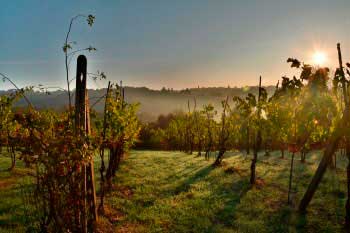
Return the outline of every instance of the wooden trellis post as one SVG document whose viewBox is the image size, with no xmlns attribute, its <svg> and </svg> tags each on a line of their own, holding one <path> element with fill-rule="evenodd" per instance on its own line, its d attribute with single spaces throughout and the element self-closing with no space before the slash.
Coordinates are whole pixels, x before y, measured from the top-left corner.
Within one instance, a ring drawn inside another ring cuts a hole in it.
<svg viewBox="0 0 350 233">
<path fill-rule="evenodd" d="M 88 99 L 88 94 L 86 86 L 87 76 L 87 60 L 84 55 L 80 55 L 77 60 L 76 88 L 75 116 L 75 125 L 77 137 L 89 135 L 91 131 L 90 124 L 89 104 Z M 93 161 L 91 158 L 88 163 L 83 166 L 82 173 L 82 196 L 84 199 L 81 212 L 81 221 L 80 221 L 83 232 L 93 232 L 96 220 L 97 220 L 96 197 L 95 187 L 94 180 L 94 168 Z"/>
</svg>

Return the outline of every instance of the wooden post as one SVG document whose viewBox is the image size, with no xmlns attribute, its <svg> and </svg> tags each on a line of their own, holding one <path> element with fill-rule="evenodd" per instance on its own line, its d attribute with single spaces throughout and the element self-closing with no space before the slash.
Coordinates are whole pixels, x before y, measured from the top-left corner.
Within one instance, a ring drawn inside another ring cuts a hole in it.
<svg viewBox="0 0 350 233">
<path fill-rule="evenodd" d="M 191 130 L 192 124 L 193 124 L 191 116 L 190 101 L 188 98 L 188 104 L 187 102 L 188 110 L 188 120 L 187 125 L 188 123 L 187 128 L 187 138 L 189 149 L 188 147 L 189 151 L 188 151 L 192 156 L 193 152 L 193 136 Z"/>
<path fill-rule="evenodd" d="M 345 206 L 346 215 L 345 218 L 345 225 L 347 232 L 350 232 L 350 139 L 348 134 L 345 134 L 345 146 L 346 156 L 348 159 L 348 163 L 346 171 L 347 175 L 347 198 Z M 342 81 L 341 79 L 342 84 L 345 109 L 349 115 L 345 117 L 346 128 L 350 127 L 349 126 L 350 104 L 349 100 L 350 96 L 348 91 L 349 85 L 346 81 L 342 63 L 342 57 L 341 52 L 340 45 L 338 42 L 337 47 L 338 53 L 339 69 L 341 77 Z"/>
<path fill-rule="evenodd" d="M 119 96 L 121 101 L 123 102 L 124 101 L 123 96 L 123 83 L 121 79 L 119 89 Z"/>
<path fill-rule="evenodd" d="M 102 140 L 102 146 L 100 150 L 101 163 L 100 172 L 100 176 L 101 181 L 100 186 L 100 202 L 99 209 L 100 213 L 104 213 L 104 205 L 105 185 L 105 163 L 104 158 L 105 144 L 104 146 L 106 136 L 107 120 L 107 108 L 109 95 L 111 84 L 109 81 L 108 83 L 105 100 L 104 113 L 103 125 Z"/>
<path fill-rule="evenodd" d="M 341 52 L 340 43 L 337 44 L 338 57 L 339 67 L 340 75 L 343 80 L 341 80 L 342 84 L 343 94 L 345 106 L 345 108 L 348 107 L 349 103 L 347 89 L 347 85 L 343 85 L 345 84 L 345 77 L 343 67 L 342 60 L 342 56 Z"/>
<path fill-rule="evenodd" d="M 86 86 L 87 76 L 87 60 L 84 55 L 80 55 L 77 60 L 76 87 L 75 117 L 75 128 L 77 137 L 86 136 L 91 133 L 89 108 L 88 95 Z M 94 171 L 93 160 L 92 159 L 86 164 L 84 164 L 82 171 L 82 196 L 84 200 L 80 212 L 81 220 L 80 220 L 82 232 L 93 232 L 97 218 L 96 201 L 96 196 L 94 180 Z"/>
<path fill-rule="evenodd" d="M 333 155 L 335 152 L 337 148 L 339 142 L 344 133 L 343 130 L 344 125 L 346 122 L 344 118 L 349 115 L 348 113 L 344 113 L 345 115 L 338 125 L 336 127 L 333 133 L 328 141 L 327 146 L 325 150 L 321 161 L 317 169 L 313 178 L 309 185 L 307 190 L 304 195 L 299 205 L 299 211 L 304 213 L 313 196 L 319 184 L 322 179 L 327 167 L 331 160 Z"/>
</svg>

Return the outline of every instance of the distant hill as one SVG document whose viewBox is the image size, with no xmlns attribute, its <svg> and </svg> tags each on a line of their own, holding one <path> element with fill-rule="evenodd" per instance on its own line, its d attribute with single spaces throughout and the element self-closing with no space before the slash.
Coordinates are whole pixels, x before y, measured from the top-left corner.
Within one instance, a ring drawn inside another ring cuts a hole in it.
<svg viewBox="0 0 350 233">
<path fill-rule="evenodd" d="M 160 114 L 167 114 L 176 111 L 187 111 L 187 102 L 190 101 L 191 110 L 194 105 L 194 99 L 196 99 L 197 105 L 197 109 L 201 108 L 203 105 L 211 103 L 220 111 L 221 107 L 221 101 L 225 99 L 227 95 L 232 96 L 245 96 L 248 92 L 257 93 L 258 88 L 256 87 L 246 87 L 242 88 L 234 87 L 233 88 L 225 87 L 192 88 L 180 90 L 174 90 L 170 89 L 154 90 L 144 87 L 125 87 L 125 95 L 126 101 L 133 103 L 140 103 L 139 113 L 139 118 L 143 121 L 147 122 L 155 120 Z M 40 109 L 44 109 L 48 108 L 60 111 L 64 109 L 68 102 L 68 98 L 66 92 L 60 91 L 52 91 L 50 95 L 40 92 L 27 93 L 27 95 L 33 105 Z M 96 90 L 89 90 L 90 105 L 94 103 L 100 97 L 104 95 L 107 89 L 98 89 Z M 103 112 L 103 101 L 101 101 L 93 107 L 98 112 Z M 267 86 L 266 88 L 268 93 L 272 93 L 275 87 L 273 86 Z M 20 107 L 26 104 L 22 99 L 17 105 Z M 12 89 L 7 91 L 0 91 L 0 95 L 13 91 Z"/>
</svg>

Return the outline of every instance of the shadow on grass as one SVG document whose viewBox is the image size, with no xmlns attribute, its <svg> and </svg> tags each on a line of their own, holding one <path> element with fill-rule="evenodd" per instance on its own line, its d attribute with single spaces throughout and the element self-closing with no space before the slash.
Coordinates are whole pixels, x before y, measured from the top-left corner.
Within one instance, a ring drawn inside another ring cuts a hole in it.
<svg viewBox="0 0 350 233">
<path fill-rule="evenodd" d="M 5 206 L 1 206 L 0 209 L 0 215 L 6 215 L 21 207 L 20 204 L 9 204 Z"/>
<path fill-rule="evenodd" d="M 187 192 L 190 189 L 191 185 L 202 178 L 206 177 L 213 169 L 216 169 L 212 166 L 210 165 L 201 169 L 181 183 L 179 186 L 175 187 L 172 193 L 176 195 L 177 195 L 183 192 Z"/>
<path fill-rule="evenodd" d="M 221 193 L 227 193 L 223 207 L 217 210 L 214 215 L 214 220 L 212 221 L 216 224 L 221 224 L 227 227 L 231 227 L 234 226 L 234 221 L 236 213 L 236 209 L 238 205 L 239 205 L 246 194 L 251 188 L 251 186 L 248 179 L 242 178 L 232 184 L 232 188 L 231 192 L 226 192 L 229 190 L 225 190 L 223 189 L 217 190 Z"/>
<path fill-rule="evenodd" d="M 295 231 L 298 233 L 304 233 L 308 232 L 307 225 L 308 221 L 307 220 L 307 214 L 305 213 L 296 213 L 296 224 L 295 229 L 296 227 Z"/>
<path fill-rule="evenodd" d="M 1 215 L 0 224 L 0 233 L 2 228 L 10 228 L 8 229 L 15 228 L 16 226 L 20 226 L 25 224 L 25 219 L 26 217 L 22 209 L 23 206 L 20 204 L 10 204 L 6 206 L 1 206 L 0 211 L 0 217 Z"/>
<path fill-rule="evenodd" d="M 213 217 L 211 221 L 216 224 L 220 224 L 229 227 L 234 225 L 234 219 L 236 212 L 236 208 L 244 197 L 245 195 L 251 188 L 250 184 L 248 179 L 240 177 L 239 179 L 232 183 L 232 184 L 229 188 L 222 185 L 215 186 L 213 191 L 218 197 L 223 199 L 223 203 L 222 207 L 218 209 L 214 212 Z M 178 195 L 182 193 L 188 192 L 191 187 L 191 185 L 202 179 L 207 177 L 215 169 L 221 169 L 210 165 L 199 170 L 179 185 L 174 188 L 173 194 Z M 208 200 L 208 204 L 212 201 L 210 197 Z"/>
</svg>

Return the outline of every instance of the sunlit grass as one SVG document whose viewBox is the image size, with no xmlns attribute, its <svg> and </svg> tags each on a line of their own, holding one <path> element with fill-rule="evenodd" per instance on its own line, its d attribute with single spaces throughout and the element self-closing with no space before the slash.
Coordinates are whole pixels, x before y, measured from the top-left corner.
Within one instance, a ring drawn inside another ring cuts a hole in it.
<svg viewBox="0 0 350 233">
<path fill-rule="evenodd" d="M 258 183 L 256 188 L 251 189 L 249 185 L 249 169 L 251 157 L 239 152 L 228 153 L 221 168 L 214 168 L 210 165 L 214 160 L 207 161 L 202 157 L 197 157 L 179 152 L 140 151 L 132 151 L 123 163 L 114 180 L 114 191 L 107 196 L 107 216 L 101 219 L 114 227 L 116 232 L 225 232 L 340 232 L 344 218 L 345 192 L 345 158 L 339 158 L 337 176 L 333 170 L 328 170 L 311 204 L 307 216 L 301 216 L 295 210 L 316 168 L 320 157 L 320 153 L 312 152 L 308 155 L 306 164 L 302 164 L 296 155 L 295 172 L 293 182 L 293 206 L 287 206 L 287 195 L 290 161 L 290 157 L 281 160 L 279 152 L 272 152 L 270 156 L 264 156 L 262 152 L 257 165 Z M 0 170 L 0 182 L 8 182 L 12 184 L 0 188 L 0 232 L 23 232 L 25 225 L 19 184 L 27 171 L 20 162 L 18 168 L 11 174 L 6 170 L 10 165 L 10 159 L 1 157 Z M 97 156 L 95 166 L 97 180 L 99 163 Z"/>
</svg>

